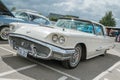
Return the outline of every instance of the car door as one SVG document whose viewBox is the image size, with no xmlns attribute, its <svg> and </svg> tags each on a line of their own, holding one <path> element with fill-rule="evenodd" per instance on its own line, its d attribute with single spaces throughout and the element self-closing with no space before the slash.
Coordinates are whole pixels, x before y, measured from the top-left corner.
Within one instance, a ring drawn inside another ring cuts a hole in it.
<svg viewBox="0 0 120 80">
<path fill-rule="evenodd" d="M 89 22 L 84 22 L 86 21 L 82 22 L 83 21 L 79 22 L 75 22 L 75 25 L 78 27 L 76 27 L 78 31 L 82 31 L 83 32 L 88 33 L 88 36 L 83 38 L 83 43 L 85 43 L 87 47 L 87 53 L 88 51 L 87 58 L 89 58 L 94 57 L 96 53 L 96 49 L 97 51 L 99 44 L 100 46 L 100 40 L 98 38 L 100 37 L 96 36 L 93 23 Z"/>
<path fill-rule="evenodd" d="M 96 55 L 103 54 L 104 50 L 105 52 L 105 48 L 106 42 L 105 44 L 106 39 L 105 41 L 106 38 L 103 26 L 98 24 L 94 24 L 94 28 L 97 42 L 96 52 L 95 53 Z"/>
</svg>

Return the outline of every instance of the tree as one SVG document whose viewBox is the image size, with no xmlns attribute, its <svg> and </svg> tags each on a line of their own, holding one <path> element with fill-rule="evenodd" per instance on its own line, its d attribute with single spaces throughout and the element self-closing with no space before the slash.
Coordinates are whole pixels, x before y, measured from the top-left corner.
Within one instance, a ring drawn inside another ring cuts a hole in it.
<svg viewBox="0 0 120 80">
<path fill-rule="evenodd" d="M 48 18 L 52 21 L 56 21 L 55 22 L 59 19 L 55 17 L 50 17 L 52 18 Z"/>
<path fill-rule="evenodd" d="M 111 27 L 115 27 L 116 25 L 115 17 L 114 19 L 113 16 L 112 11 L 108 11 L 110 12 L 106 12 L 105 16 L 99 21 L 100 23 L 106 26 Z"/>
</svg>

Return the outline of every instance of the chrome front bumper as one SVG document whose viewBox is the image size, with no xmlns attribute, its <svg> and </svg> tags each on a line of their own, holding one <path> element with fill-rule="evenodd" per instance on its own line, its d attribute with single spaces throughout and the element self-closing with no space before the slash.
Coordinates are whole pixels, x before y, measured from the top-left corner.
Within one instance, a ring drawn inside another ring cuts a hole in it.
<svg viewBox="0 0 120 80">
<path fill-rule="evenodd" d="M 12 49 L 17 49 L 19 48 L 15 46 L 17 45 L 15 45 L 13 39 L 12 41 L 11 37 L 16 37 L 20 38 L 25 39 L 28 41 L 30 41 L 34 43 L 36 43 L 43 46 L 48 48 L 49 50 L 50 48 L 49 54 L 46 56 L 42 56 L 38 55 L 35 53 L 33 54 L 31 50 L 28 50 L 28 55 L 30 55 L 36 58 L 45 59 L 50 59 L 63 60 L 69 60 L 75 51 L 74 49 L 65 49 L 52 45 L 39 40 L 34 39 L 27 36 L 22 35 L 18 34 L 14 34 L 12 33 L 10 34 L 9 35 L 9 44 L 14 48 Z M 40 52 L 39 54 L 41 54 Z"/>
</svg>

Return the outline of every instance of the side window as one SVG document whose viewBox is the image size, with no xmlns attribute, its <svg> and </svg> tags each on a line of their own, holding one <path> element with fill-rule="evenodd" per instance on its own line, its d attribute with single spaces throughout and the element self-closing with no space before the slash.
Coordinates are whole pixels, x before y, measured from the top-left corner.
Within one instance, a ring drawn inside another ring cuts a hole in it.
<svg viewBox="0 0 120 80">
<path fill-rule="evenodd" d="M 103 36 L 104 35 L 102 26 L 97 24 L 95 24 L 95 34 L 98 35 Z"/>
<path fill-rule="evenodd" d="M 48 25 L 50 23 L 45 19 L 40 17 L 35 19 L 32 21 L 43 25 Z"/>
<path fill-rule="evenodd" d="M 88 33 L 94 34 L 93 28 L 94 30 L 94 28 L 92 24 L 88 22 L 76 22 L 75 24 L 77 28 L 77 30 L 82 31 Z"/>
<path fill-rule="evenodd" d="M 20 18 L 24 20 L 29 20 L 29 18 L 27 14 L 23 12 L 24 13 L 20 13 L 19 15 L 19 19 Z"/>
<path fill-rule="evenodd" d="M 29 14 L 30 18 L 31 22 L 32 21 L 37 18 L 39 17 Z"/>
</svg>

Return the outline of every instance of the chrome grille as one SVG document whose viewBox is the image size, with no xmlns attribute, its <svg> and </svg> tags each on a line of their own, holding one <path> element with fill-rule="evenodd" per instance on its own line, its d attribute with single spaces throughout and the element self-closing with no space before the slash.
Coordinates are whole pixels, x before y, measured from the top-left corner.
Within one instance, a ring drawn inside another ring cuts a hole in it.
<svg viewBox="0 0 120 80">
<path fill-rule="evenodd" d="M 34 45 L 35 50 L 36 48 L 36 53 L 35 54 L 39 55 L 37 56 L 42 56 L 47 57 L 49 55 L 50 51 L 51 50 L 47 47 L 37 43 L 31 41 L 23 38 L 17 37 L 10 37 L 10 40 L 12 40 L 13 44 L 14 47 L 17 48 L 21 47 L 28 50 L 32 52 L 33 50 L 32 49 L 32 45 Z"/>
</svg>

